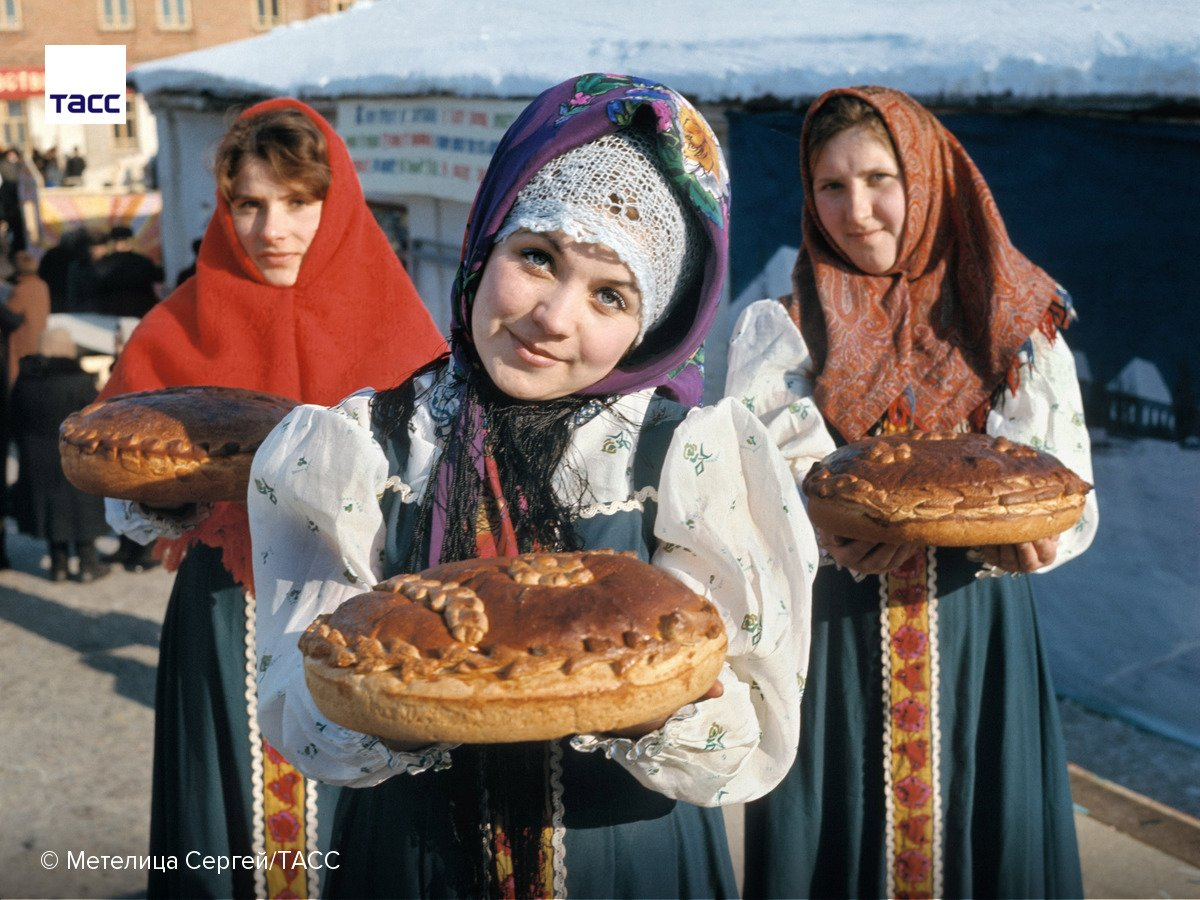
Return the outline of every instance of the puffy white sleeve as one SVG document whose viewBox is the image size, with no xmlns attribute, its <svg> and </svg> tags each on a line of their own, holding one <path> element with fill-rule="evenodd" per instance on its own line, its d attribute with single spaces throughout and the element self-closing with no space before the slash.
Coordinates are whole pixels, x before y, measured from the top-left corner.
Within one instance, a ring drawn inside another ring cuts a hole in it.
<svg viewBox="0 0 1200 900">
<path fill-rule="evenodd" d="M 811 357 L 803 337 L 782 305 L 777 300 L 762 300 L 748 306 L 736 323 L 730 343 L 725 396 L 741 403 L 763 422 L 774 444 L 781 451 L 791 470 L 795 482 L 799 484 L 813 464 L 835 450 L 836 446 L 812 397 Z"/>
<path fill-rule="evenodd" d="M 116 532 L 144 545 L 148 544 L 159 538 L 177 539 L 205 519 L 211 511 L 211 504 L 190 504 L 178 511 L 156 510 L 137 502 L 123 499 L 105 498 L 106 521 Z"/>
<path fill-rule="evenodd" d="M 448 765 L 444 746 L 417 753 L 392 752 L 377 738 L 332 724 L 317 710 L 305 683 L 299 637 L 313 620 L 380 581 L 384 528 L 379 500 L 388 477 L 386 457 L 370 431 L 369 392 L 359 392 L 332 409 L 302 405 L 289 414 L 266 439 L 253 460 L 248 497 L 256 592 L 256 643 L 258 659 L 258 717 L 263 736 L 306 776 L 336 784 L 368 787 L 398 773 Z"/>
<path fill-rule="evenodd" d="M 692 411 L 674 432 L 659 484 L 655 532 L 659 545 L 651 561 L 714 602 L 722 613 L 730 645 L 722 676 L 723 696 L 688 705 L 660 730 L 637 741 L 583 735 L 573 739 L 578 749 L 601 750 L 626 768 L 643 785 L 671 797 L 704 806 L 743 802 L 762 796 L 782 780 L 792 764 L 798 743 L 800 704 L 809 648 L 811 588 L 817 565 L 817 546 L 790 472 L 763 424 L 741 405 L 727 398 L 716 406 Z"/>
<path fill-rule="evenodd" d="M 1032 446 L 1052 454 L 1088 483 L 1093 483 L 1089 436 L 1084 419 L 1082 399 L 1074 359 L 1062 334 L 1058 334 L 1052 343 L 1040 330 L 1031 337 L 1032 351 L 1025 356 L 1020 367 L 1020 384 L 1015 394 L 1006 389 L 1002 399 L 989 414 L 986 427 L 988 433 Z M 1061 535 L 1055 562 L 1037 571 L 1046 573 L 1082 553 L 1090 546 L 1098 527 L 1098 503 L 1094 489 L 1087 497 L 1083 514 L 1075 526 Z"/>
</svg>

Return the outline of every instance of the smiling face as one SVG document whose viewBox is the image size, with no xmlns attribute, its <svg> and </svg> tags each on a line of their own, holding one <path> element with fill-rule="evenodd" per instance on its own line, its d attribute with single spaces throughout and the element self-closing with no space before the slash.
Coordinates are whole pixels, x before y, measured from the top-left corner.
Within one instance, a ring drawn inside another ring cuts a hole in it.
<svg viewBox="0 0 1200 900">
<path fill-rule="evenodd" d="M 830 138 L 819 151 L 812 168 L 814 200 L 821 225 L 845 256 L 866 274 L 884 274 L 892 269 L 897 261 L 906 213 L 905 189 L 899 165 L 891 148 L 866 126 L 857 126 L 839 132 Z"/>
<path fill-rule="evenodd" d="M 538 233 L 520 230 L 496 245 L 486 264 L 470 316 L 476 350 L 494 384 L 507 395 L 520 400 L 547 400 L 567 396 L 595 384 L 617 366 L 638 335 L 642 302 L 636 279 L 617 255 L 605 245 L 576 242 L 560 232 Z"/>
<path fill-rule="evenodd" d="M 234 229 L 242 246 L 270 285 L 288 288 L 296 283 L 303 258 L 319 228 L 323 201 L 313 198 L 297 188 L 279 181 L 264 162 L 254 157 L 245 157 L 232 186 L 230 200 Z"/>
</svg>

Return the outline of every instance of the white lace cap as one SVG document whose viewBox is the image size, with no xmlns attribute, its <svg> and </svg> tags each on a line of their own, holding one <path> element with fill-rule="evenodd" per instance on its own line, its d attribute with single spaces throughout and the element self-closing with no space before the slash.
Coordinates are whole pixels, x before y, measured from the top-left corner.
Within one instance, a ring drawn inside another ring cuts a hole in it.
<svg viewBox="0 0 1200 900">
<path fill-rule="evenodd" d="M 678 292 L 687 284 L 698 260 L 698 241 L 689 214 L 659 168 L 650 140 L 633 131 L 609 134 L 560 155 L 545 165 L 520 191 L 495 240 L 499 243 L 520 229 L 541 233 L 559 231 L 580 242 L 601 244 L 614 251 L 635 277 L 642 296 L 640 328 L 635 346 L 664 316 Z"/>
</svg>

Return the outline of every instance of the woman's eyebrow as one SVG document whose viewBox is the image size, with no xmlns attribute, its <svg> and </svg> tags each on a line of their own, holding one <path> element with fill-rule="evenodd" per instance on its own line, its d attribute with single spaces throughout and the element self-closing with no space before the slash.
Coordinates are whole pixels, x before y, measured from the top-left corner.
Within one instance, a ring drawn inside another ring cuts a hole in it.
<svg viewBox="0 0 1200 900">
<path fill-rule="evenodd" d="M 635 279 L 631 279 L 607 278 L 606 280 L 614 287 L 631 289 L 640 294 L 640 289 Z"/>
<path fill-rule="evenodd" d="M 530 231 L 529 234 L 542 239 L 551 245 L 554 250 L 559 253 L 563 253 L 563 248 L 561 243 L 549 233 L 545 232 L 538 232 Z"/>
</svg>

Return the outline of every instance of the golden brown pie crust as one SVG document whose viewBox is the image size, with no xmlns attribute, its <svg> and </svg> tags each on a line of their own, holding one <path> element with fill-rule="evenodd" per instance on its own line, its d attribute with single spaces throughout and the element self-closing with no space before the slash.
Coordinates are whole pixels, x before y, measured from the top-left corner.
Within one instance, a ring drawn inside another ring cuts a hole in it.
<svg viewBox="0 0 1200 900">
<path fill-rule="evenodd" d="M 702 695 L 717 679 L 727 648 L 725 628 L 717 608 L 668 574 L 628 554 L 594 551 L 469 560 L 445 564 L 401 579 L 395 592 L 371 592 L 348 600 L 332 613 L 318 617 L 300 639 L 308 687 L 318 708 L 334 722 L 354 730 L 398 741 L 492 743 L 553 739 L 571 734 L 611 731 L 665 716 Z"/>
<path fill-rule="evenodd" d="M 815 526 L 837 536 L 887 543 L 920 543 L 936 546 L 977 546 L 1020 543 L 1054 535 L 1071 528 L 1081 515 L 1090 486 L 1048 453 L 1000 437 L 971 433 L 942 432 L 936 433 L 910 432 L 864 439 L 845 445 L 812 467 L 802 482 L 810 517 Z"/>
<path fill-rule="evenodd" d="M 66 418 L 60 427 L 59 447 L 63 471 L 70 482 L 84 492 L 161 506 L 229 500 L 245 501 L 251 461 L 257 448 L 277 423 L 296 405 L 294 401 L 270 394 L 227 387 L 189 386 L 120 395 L 90 405 Z"/>
</svg>

